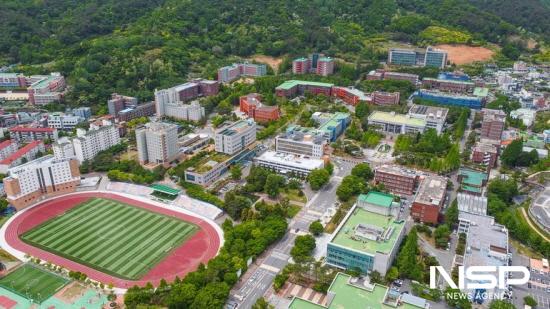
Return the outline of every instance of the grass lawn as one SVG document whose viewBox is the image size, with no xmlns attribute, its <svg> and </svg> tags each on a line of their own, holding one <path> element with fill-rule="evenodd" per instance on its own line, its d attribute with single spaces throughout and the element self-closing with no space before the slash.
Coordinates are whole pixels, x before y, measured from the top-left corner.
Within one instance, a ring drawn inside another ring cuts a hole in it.
<svg viewBox="0 0 550 309">
<path fill-rule="evenodd" d="M 296 205 L 290 205 L 288 209 L 288 213 L 287 214 L 289 218 L 293 218 L 301 209 L 301 207 Z"/>
<path fill-rule="evenodd" d="M 28 299 L 32 299 L 36 302 L 40 303 L 49 298 L 69 282 L 69 280 L 36 267 L 28 264 L 25 264 L 15 270 L 4 277 L 0 279 L 0 286 L 19 295 Z"/>
<path fill-rule="evenodd" d="M 300 196 L 298 194 L 299 190 L 291 189 L 289 189 L 288 192 L 283 192 L 283 193 L 289 200 L 294 201 L 305 204 L 308 201 L 304 193 L 302 196 Z"/>
<path fill-rule="evenodd" d="M 51 219 L 23 234 L 21 238 L 24 242 L 119 278 L 134 280 L 140 278 L 152 268 L 174 249 L 178 247 L 199 229 L 196 225 L 114 200 L 101 198 L 91 198 L 61 215 Z"/>
</svg>

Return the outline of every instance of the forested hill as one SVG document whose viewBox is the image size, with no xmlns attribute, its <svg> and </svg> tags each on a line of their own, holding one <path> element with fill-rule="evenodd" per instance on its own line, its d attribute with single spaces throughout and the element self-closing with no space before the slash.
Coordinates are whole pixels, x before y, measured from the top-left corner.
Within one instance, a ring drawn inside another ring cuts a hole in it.
<svg viewBox="0 0 550 309">
<path fill-rule="evenodd" d="M 314 50 L 351 61 L 377 61 L 385 55 L 372 49 L 372 42 L 398 40 L 420 45 L 453 42 L 477 43 L 490 42 L 504 44 L 508 37 L 521 32 L 520 28 L 530 29 L 539 36 L 549 36 L 550 29 L 518 24 L 512 19 L 506 21 L 481 5 L 489 2 L 471 0 L 472 4 L 461 0 L 196 0 L 2 0 L 0 4 L 0 17 L 4 27 L 0 42 L 0 63 L 48 64 L 47 70 L 57 70 L 69 76 L 69 81 L 73 87 L 69 100 L 76 104 L 96 104 L 115 91 L 150 99 L 153 88 L 168 86 L 181 81 L 191 73 L 213 76 L 217 66 L 229 62 L 229 57 L 261 54 L 273 56 L 288 55 L 300 55 Z M 530 5 L 526 11 L 537 9 L 535 16 L 546 11 Z M 519 2 L 510 0 L 494 2 Z"/>
</svg>

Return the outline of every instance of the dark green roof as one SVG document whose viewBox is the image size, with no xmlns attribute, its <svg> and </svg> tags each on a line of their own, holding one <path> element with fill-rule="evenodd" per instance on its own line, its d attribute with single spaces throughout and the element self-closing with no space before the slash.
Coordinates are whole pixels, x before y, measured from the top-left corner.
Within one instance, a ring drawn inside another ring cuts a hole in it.
<svg viewBox="0 0 550 309">
<path fill-rule="evenodd" d="M 177 195 L 182 190 L 175 189 L 165 185 L 158 184 L 154 184 L 149 187 L 155 191 L 157 191 L 171 195 Z"/>
</svg>

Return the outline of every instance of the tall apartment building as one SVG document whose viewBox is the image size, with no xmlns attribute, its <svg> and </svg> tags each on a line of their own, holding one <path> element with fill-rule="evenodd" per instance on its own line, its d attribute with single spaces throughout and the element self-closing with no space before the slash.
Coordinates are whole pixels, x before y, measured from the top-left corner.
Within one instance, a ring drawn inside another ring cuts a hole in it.
<svg viewBox="0 0 550 309">
<path fill-rule="evenodd" d="M 506 114 L 504 111 L 500 110 L 486 109 L 482 109 L 483 118 L 481 130 L 481 138 L 486 138 L 496 140 L 501 140 L 502 133 L 504 129 L 506 118 Z"/>
<path fill-rule="evenodd" d="M 243 63 L 235 63 L 229 66 L 222 67 L 218 71 L 218 81 L 224 83 L 228 83 L 243 76 L 254 77 L 258 77 L 267 75 L 267 69 L 265 64 L 256 64 L 245 62 Z"/>
<path fill-rule="evenodd" d="M 91 123 L 90 129 L 87 131 L 83 129 L 77 129 L 77 137 L 72 139 L 61 139 L 52 145 L 55 158 L 67 158 L 76 157 L 80 163 L 92 159 L 100 152 L 120 143 L 120 137 L 117 127 L 108 121 L 104 121 L 101 127 Z"/>
<path fill-rule="evenodd" d="M 310 59 L 303 57 L 302 58 L 298 58 L 293 60 L 292 65 L 292 73 L 295 74 L 306 74 L 310 72 L 311 68 L 311 63 Z"/>
<path fill-rule="evenodd" d="M 45 151 L 44 143 L 41 141 L 33 141 L 19 149 L 15 152 L 8 156 L 4 159 L 0 161 L 0 173 L 5 174 L 8 172 L 8 169 L 19 165 L 32 160 L 36 158 L 39 153 L 44 153 Z"/>
<path fill-rule="evenodd" d="M 36 140 L 43 140 L 48 139 L 52 141 L 57 141 L 58 137 L 58 133 L 57 129 L 53 128 L 38 128 L 30 127 L 19 126 L 15 127 L 9 128 L 10 138 L 18 143 L 29 142 Z"/>
<path fill-rule="evenodd" d="M 317 75 L 326 76 L 332 75 L 334 73 L 334 69 L 335 63 L 333 58 L 327 57 L 322 57 L 318 59 L 316 69 L 316 73 Z"/>
<path fill-rule="evenodd" d="M 112 98 L 107 101 L 108 110 L 110 115 L 117 117 L 119 112 L 123 110 L 128 108 L 135 107 L 138 105 L 138 99 L 134 97 L 126 96 L 121 95 L 116 93 L 112 93 L 111 97 Z"/>
<path fill-rule="evenodd" d="M 372 102 L 377 105 L 394 105 L 399 104 L 400 97 L 400 93 L 398 92 L 388 92 L 374 91 L 372 94 Z"/>
<path fill-rule="evenodd" d="M 219 129 L 215 133 L 215 151 L 223 153 L 230 155 L 233 155 L 243 150 L 256 141 L 256 124 L 253 120 L 249 119 L 247 120 L 241 120 Z"/>
<path fill-rule="evenodd" d="M 245 96 L 241 96 L 239 102 L 240 107 L 240 111 L 252 118 L 257 122 L 266 122 L 275 120 L 279 119 L 280 115 L 280 110 L 278 106 L 267 106 L 262 104 L 260 95 L 256 93 L 252 93 Z"/>
<path fill-rule="evenodd" d="M 138 157 L 141 164 L 145 164 L 149 163 L 166 165 L 173 161 L 178 156 L 178 145 L 177 147 L 178 137 L 177 126 L 173 124 L 158 122 L 151 122 L 135 130 L 138 155 Z"/>
<path fill-rule="evenodd" d="M 5 159 L 17 151 L 18 147 L 18 143 L 11 140 L 6 140 L 0 143 L 0 160 L 4 160 Z"/>
<path fill-rule="evenodd" d="M 432 128 L 436 130 L 440 134 L 443 130 L 443 129 L 449 109 L 442 107 L 419 105 L 413 104 L 409 110 L 408 115 L 413 118 L 425 120 L 426 122 L 426 128 Z"/>
<path fill-rule="evenodd" d="M 199 108 L 200 106 L 195 104 L 191 106 L 182 104 L 201 96 L 207 96 L 216 95 L 219 90 L 219 83 L 216 81 L 198 79 L 174 87 L 155 91 L 155 100 L 157 116 L 162 117 L 164 116 L 173 117 L 180 119 L 198 121 L 204 116 L 204 109 Z"/>
<path fill-rule="evenodd" d="M 374 180 L 376 184 L 383 184 L 385 187 L 387 189 L 394 194 L 401 195 L 410 195 L 414 194 L 415 189 L 418 183 L 418 176 L 416 171 L 407 169 L 396 165 L 384 165 L 377 168 L 376 167 Z"/>
<path fill-rule="evenodd" d="M 418 222 L 437 224 L 439 220 L 439 214 L 445 202 L 446 197 L 447 179 L 448 178 L 436 175 L 427 175 L 422 177 L 417 193 L 413 201 L 411 209 L 411 216 Z"/>
<path fill-rule="evenodd" d="M 31 85 L 27 89 L 29 96 L 29 103 L 36 105 L 43 105 L 54 102 L 59 101 L 63 98 L 63 91 L 66 85 L 64 77 L 59 73 L 51 73 L 51 75 L 41 76 L 33 76 L 26 82 L 33 81 Z"/>
<path fill-rule="evenodd" d="M 396 255 L 405 232 L 405 223 L 392 215 L 393 197 L 389 195 L 372 192 L 372 194 L 359 196 L 358 201 L 347 214 L 330 238 L 327 247 L 327 254 L 326 263 L 335 267 L 346 269 L 358 269 L 363 273 L 369 273 L 375 270 L 384 276 L 390 267 Z"/>
<path fill-rule="evenodd" d="M 277 136 L 275 140 L 276 151 L 279 152 L 290 153 L 299 155 L 303 155 L 314 158 L 321 158 L 324 154 L 325 149 L 328 143 L 324 137 L 320 132 L 314 130 L 305 132 L 300 130 L 296 130 Z"/>
<path fill-rule="evenodd" d="M 4 186 L 7 196 L 8 202 L 14 206 L 18 210 L 22 209 L 46 197 L 74 192 L 80 183 L 80 178 L 79 165 L 77 159 L 55 159 L 52 155 L 48 155 L 12 168 L 8 172 L 9 176 L 3 179 Z"/>
<path fill-rule="evenodd" d="M 389 50 L 388 59 L 388 63 L 393 65 L 416 66 L 414 65 L 423 66 L 431 66 L 440 68 L 444 68 L 447 62 L 447 52 L 429 46 L 423 51 L 410 49 L 392 48 Z"/>
</svg>

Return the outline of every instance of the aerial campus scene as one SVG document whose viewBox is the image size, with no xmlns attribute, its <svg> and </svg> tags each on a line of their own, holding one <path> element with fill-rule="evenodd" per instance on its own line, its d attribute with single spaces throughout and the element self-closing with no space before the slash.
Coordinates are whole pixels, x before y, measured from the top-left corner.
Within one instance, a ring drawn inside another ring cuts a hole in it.
<svg viewBox="0 0 550 309">
<path fill-rule="evenodd" d="M 113 308 L 339 309 L 550 308 L 550 3 L 546 0 L 448 0 L 232 1 L 132 0 L 40 1 L 1 0 L 0 17 L 4 26 L 0 40 L 0 309 Z"/>
</svg>

